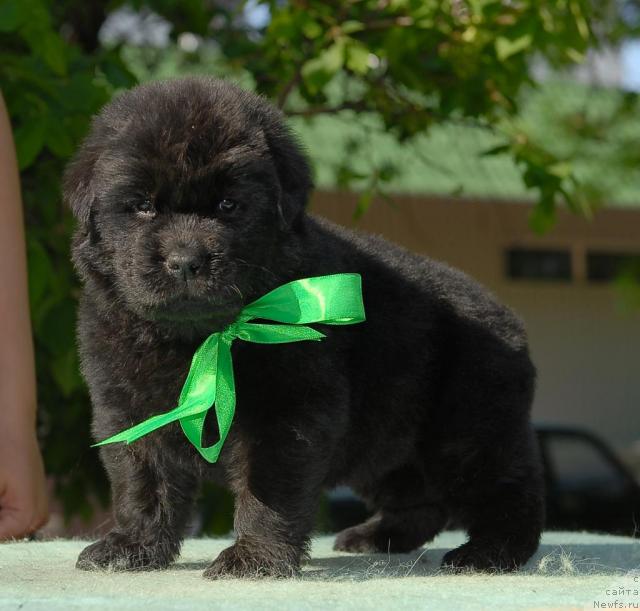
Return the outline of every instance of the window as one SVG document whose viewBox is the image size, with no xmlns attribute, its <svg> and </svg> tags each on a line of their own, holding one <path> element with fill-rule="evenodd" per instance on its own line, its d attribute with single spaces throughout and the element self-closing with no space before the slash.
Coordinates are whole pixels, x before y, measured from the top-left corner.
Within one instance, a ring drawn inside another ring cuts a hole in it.
<svg viewBox="0 0 640 611">
<path fill-rule="evenodd" d="M 569 250 L 533 249 L 513 248 L 508 250 L 506 254 L 507 270 L 508 277 L 512 279 L 533 280 L 570 281 L 572 277 L 571 268 L 571 255 Z"/>
<path fill-rule="evenodd" d="M 622 474 L 608 458 L 598 447 L 584 439 L 569 437 L 551 437 L 547 443 L 546 447 L 557 487 L 564 492 L 588 492 L 600 496 L 615 497 L 624 494 L 627 488 L 627 483 Z"/>
<path fill-rule="evenodd" d="M 603 252 L 592 251 L 587 253 L 587 279 L 594 282 L 605 282 L 614 280 L 619 275 L 629 271 L 640 270 L 640 254 Z"/>
</svg>

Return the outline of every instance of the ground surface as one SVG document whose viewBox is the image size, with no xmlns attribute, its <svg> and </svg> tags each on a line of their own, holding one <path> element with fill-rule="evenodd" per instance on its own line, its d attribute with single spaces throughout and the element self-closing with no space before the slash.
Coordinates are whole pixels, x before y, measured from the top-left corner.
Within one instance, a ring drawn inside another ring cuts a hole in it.
<svg viewBox="0 0 640 611">
<path fill-rule="evenodd" d="M 299 578 L 287 580 L 253 581 L 240 580 L 206 581 L 201 577 L 202 570 L 231 541 L 223 539 L 202 539 L 186 541 L 180 560 L 170 570 L 138 573 L 88 573 L 73 569 L 75 560 L 86 541 L 19 542 L 0 544 L 0 608 L 29 610 L 110 609 L 275 609 L 279 610 L 339 609 L 563 609 L 640 608 L 640 540 L 578 533 L 546 533 L 539 551 L 521 572 L 504 575 L 451 575 L 438 569 L 443 553 L 465 540 L 461 533 L 447 532 L 438 537 L 427 549 L 404 555 L 350 555 L 331 551 L 332 538 L 322 537 L 314 540 L 311 560 Z"/>
</svg>

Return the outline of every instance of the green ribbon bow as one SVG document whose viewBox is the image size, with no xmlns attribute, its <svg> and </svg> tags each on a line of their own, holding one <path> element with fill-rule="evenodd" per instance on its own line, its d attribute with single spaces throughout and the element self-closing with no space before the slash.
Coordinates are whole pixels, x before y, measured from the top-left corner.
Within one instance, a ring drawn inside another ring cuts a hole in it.
<svg viewBox="0 0 640 611">
<path fill-rule="evenodd" d="M 272 344 L 323 339 L 325 335 L 305 324 L 319 322 L 332 325 L 354 324 L 365 320 L 360 274 L 337 274 L 297 280 L 278 287 L 243 309 L 237 320 L 222 331 L 210 335 L 195 352 L 186 381 L 182 389 L 177 407 L 168 412 L 157 415 L 94 445 L 98 446 L 118 442 L 130 443 L 151 432 L 179 419 L 184 434 L 208 463 L 216 462 L 232 423 L 236 401 L 231 352 L 231 346 L 234 339 L 266 344 Z M 202 433 L 207 412 L 215 404 L 220 439 L 210 447 L 202 447 Z M 283 324 L 250 323 L 254 319 L 266 319 Z"/>
</svg>

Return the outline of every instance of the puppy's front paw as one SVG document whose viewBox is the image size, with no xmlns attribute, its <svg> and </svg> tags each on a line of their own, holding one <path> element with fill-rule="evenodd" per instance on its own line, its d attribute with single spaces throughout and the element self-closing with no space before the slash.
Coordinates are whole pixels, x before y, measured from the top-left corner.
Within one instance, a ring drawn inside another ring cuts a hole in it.
<svg viewBox="0 0 640 611">
<path fill-rule="evenodd" d="M 299 563 L 291 560 L 288 554 L 269 553 L 269 551 L 249 548 L 236 543 L 232 546 L 223 550 L 213 563 L 205 571 L 203 576 L 208 579 L 233 578 L 274 578 L 291 577 L 297 575 L 299 571 Z"/>
<path fill-rule="evenodd" d="M 165 546 L 159 544 L 147 545 L 132 540 L 120 533 L 109 533 L 102 539 L 84 549 L 80 554 L 75 567 L 82 570 L 115 570 L 119 571 L 148 570 L 165 568 L 173 561 L 175 554 Z"/>
<path fill-rule="evenodd" d="M 500 572 L 516 570 L 520 563 L 507 549 L 500 549 L 494 546 L 481 544 L 473 541 L 468 542 L 446 553 L 443 558 L 442 563 L 442 568 L 457 570 Z"/>
</svg>

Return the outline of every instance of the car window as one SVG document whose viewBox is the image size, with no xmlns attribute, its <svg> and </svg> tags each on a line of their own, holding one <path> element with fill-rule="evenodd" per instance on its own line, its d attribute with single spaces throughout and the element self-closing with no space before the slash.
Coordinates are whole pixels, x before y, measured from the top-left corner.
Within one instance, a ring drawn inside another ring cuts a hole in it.
<svg viewBox="0 0 640 611">
<path fill-rule="evenodd" d="M 557 486 L 563 491 L 572 492 L 589 492 L 600 495 L 611 496 L 619 496 L 626 491 L 627 483 L 625 478 L 616 467 L 597 446 L 584 439 L 571 437 L 552 437 L 547 439 L 546 447 L 555 477 Z"/>
</svg>

